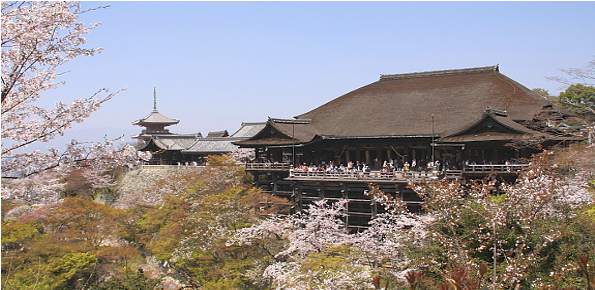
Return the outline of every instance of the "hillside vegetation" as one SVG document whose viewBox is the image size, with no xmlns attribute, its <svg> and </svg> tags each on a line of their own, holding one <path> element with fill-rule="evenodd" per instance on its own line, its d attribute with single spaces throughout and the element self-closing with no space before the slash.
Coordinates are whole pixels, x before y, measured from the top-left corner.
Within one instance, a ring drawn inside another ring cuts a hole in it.
<svg viewBox="0 0 595 290">
<path fill-rule="evenodd" d="M 201 170 L 164 172 L 150 171 L 134 171 L 127 174 L 117 186 L 95 190 L 81 186 L 57 203 L 36 207 L 4 201 L 2 208 L 2 289 L 181 289 L 290 289 L 486 289 L 494 287 L 498 289 L 593 289 L 595 273 L 595 208 L 593 204 L 593 189 L 595 185 L 595 148 L 584 147 L 543 153 L 532 161 L 533 168 L 521 176 L 515 184 L 494 184 L 486 181 L 462 185 L 455 183 L 422 184 L 414 188 L 426 198 L 425 215 L 409 214 L 399 201 L 371 186 L 368 195 L 392 210 L 376 217 L 368 230 L 357 233 L 347 232 L 342 221 L 344 202 L 319 201 L 302 213 L 290 215 L 287 201 L 262 193 L 260 189 L 251 187 L 251 176 L 227 156 L 213 157 L 209 166 Z M 107 193 L 116 196 L 112 204 L 97 203 L 96 196 Z"/>
</svg>

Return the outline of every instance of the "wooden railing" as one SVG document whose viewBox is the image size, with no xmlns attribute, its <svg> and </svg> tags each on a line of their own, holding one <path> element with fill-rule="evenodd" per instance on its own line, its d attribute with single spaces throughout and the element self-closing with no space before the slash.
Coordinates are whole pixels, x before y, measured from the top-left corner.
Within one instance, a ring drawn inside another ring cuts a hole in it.
<svg viewBox="0 0 595 290">
<path fill-rule="evenodd" d="M 491 164 L 487 165 L 465 165 L 463 172 L 466 173 L 517 173 L 526 170 L 529 166 L 529 164 Z"/>
<path fill-rule="evenodd" d="M 162 170 L 169 169 L 167 170 L 182 169 L 180 170 L 187 169 L 197 169 L 206 167 L 204 166 L 184 165 L 139 165 L 138 168 L 141 169 L 147 169 Z"/>
<path fill-rule="evenodd" d="M 402 171 L 388 172 L 375 171 L 369 172 L 334 172 L 312 171 L 301 171 L 293 170 L 290 164 L 284 163 L 248 163 L 244 165 L 248 171 L 285 171 L 290 173 L 290 177 L 294 178 L 323 179 L 337 179 L 360 180 L 397 180 L 438 178 L 439 172 L 427 172 L 423 171 L 419 172 L 412 171 L 406 172 Z M 466 173 L 518 173 L 527 169 L 529 164 L 472 164 L 465 165 L 462 171 L 446 171 L 447 178 L 454 178 Z M 140 165 L 140 168 L 149 169 L 183 169 L 202 168 L 205 166 L 181 165 Z"/>
<path fill-rule="evenodd" d="M 286 163 L 247 163 L 246 166 L 246 170 L 257 171 L 288 171 L 291 169 L 291 165 Z"/>
<path fill-rule="evenodd" d="M 379 171 L 365 172 L 334 172 L 312 171 L 297 171 L 291 170 L 289 178 L 292 179 L 325 180 L 345 180 L 347 181 L 352 180 L 373 181 L 377 180 L 384 181 L 404 181 L 409 180 L 434 179 L 438 178 L 438 172 L 383 172 Z"/>
<path fill-rule="evenodd" d="M 447 179 L 452 179 L 450 180 L 458 179 L 462 178 L 462 175 L 463 171 L 461 170 L 445 170 L 445 172 L 444 177 Z"/>
</svg>

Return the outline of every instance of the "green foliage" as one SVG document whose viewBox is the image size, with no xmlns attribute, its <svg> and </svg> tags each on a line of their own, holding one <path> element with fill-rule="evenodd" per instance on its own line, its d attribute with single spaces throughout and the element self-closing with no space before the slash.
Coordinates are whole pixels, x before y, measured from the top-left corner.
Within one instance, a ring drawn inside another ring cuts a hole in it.
<svg viewBox="0 0 595 290">
<path fill-rule="evenodd" d="M 150 278 L 141 271 L 131 272 L 133 271 L 125 271 L 125 273 L 121 275 L 113 277 L 106 282 L 101 285 L 94 285 L 89 288 L 89 290 L 139 290 L 156 289 L 160 283 L 160 279 L 154 278 Z"/>
<path fill-rule="evenodd" d="M 6 289 L 70 289 L 81 288 L 83 284 L 94 283 L 101 273 L 113 272 L 125 263 L 140 261 L 139 251 L 129 244 L 120 242 L 120 237 L 126 234 L 122 225 L 127 221 L 126 212 L 109 207 L 109 206 L 80 198 L 66 198 L 62 202 L 34 209 L 14 220 L 2 219 L 2 279 Z"/>
<path fill-rule="evenodd" d="M 289 282 L 291 289 L 325 289 L 334 284 L 334 289 L 370 289 L 372 280 L 370 273 L 370 266 L 362 264 L 356 261 L 361 260 L 363 253 L 357 249 L 349 245 L 337 245 L 333 246 L 329 245 L 323 252 L 310 253 L 305 258 L 292 273 L 295 277 L 293 281 Z M 357 288 L 353 287 L 358 284 Z M 282 286 L 277 284 L 277 287 Z"/>
<path fill-rule="evenodd" d="M 72 285 L 72 280 L 78 276 L 78 277 L 84 278 L 80 274 L 84 272 L 92 266 L 96 264 L 97 260 L 96 256 L 90 253 L 71 253 L 51 262 L 47 270 L 52 274 L 53 289 L 57 289 L 63 286 Z"/>
<path fill-rule="evenodd" d="M 570 110 L 570 111 L 574 113 L 582 116 L 595 114 L 595 93 L 595 87 L 578 84 L 573 84 L 568 87 L 565 91 L 560 93 L 558 97 L 554 98 L 554 102 L 559 105 Z"/>
<path fill-rule="evenodd" d="M 503 205 L 508 197 L 508 196 L 505 192 L 504 194 L 494 195 L 495 196 L 490 196 L 491 201 L 498 205 Z"/>
<path fill-rule="evenodd" d="M 428 232 L 423 240 L 404 240 L 403 250 L 411 262 L 408 268 L 421 270 L 426 279 L 438 286 L 457 266 L 464 266 L 471 270 L 485 263 L 488 267 L 488 272 L 492 274 L 494 263 L 493 247 L 495 242 L 497 247 L 496 264 L 496 281 L 499 288 L 514 287 L 518 286 L 522 289 L 531 289 L 536 286 L 584 289 L 587 279 L 577 270 L 577 260 L 583 253 L 595 253 L 595 213 L 592 203 L 588 209 L 573 205 L 577 195 L 587 196 L 585 175 L 592 176 L 593 152 L 581 151 L 579 155 L 562 153 L 553 158 L 540 157 L 533 160 L 535 168 L 520 177 L 515 185 L 502 185 L 503 195 L 493 195 L 488 180 L 481 182 L 468 182 L 464 187 L 454 187 L 449 183 L 429 185 L 430 189 L 418 188 L 426 197 L 425 209 L 433 218 L 426 228 Z M 485 278 L 493 283 L 491 274 Z"/>
<path fill-rule="evenodd" d="M 210 290 L 231 290 L 248 289 L 246 288 L 241 287 L 242 283 L 238 278 L 231 279 L 225 278 L 218 278 L 204 282 L 201 288 L 201 289 Z"/>
<path fill-rule="evenodd" d="M 259 189 L 250 187 L 251 176 L 245 172 L 243 167 L 236 165 L 229 156 L 210 156 L 208 167 L 191 175 L 179 175 L 158 182 L 158 187 L 172 189 L 158 207 L 149 208 L 137 219 L 135 228 L 137 240 L 159 259 L 167 261 L 177 269 L 185 272 L 198 284 L 205 289 L 257 289 L 244 274 L 255 265 L 271 257 L 257 246 L 247 247 L 227 246 L 226 241 L 232 231 L 250 225 L 262 215 L 279 210 L 286 201 L 262 193 Z M 266 201 L 267 206 L 261 206 Z"/>
<path fill-rule="evenodd" d="M 595 224 L 595 205 L 594 205 L 587 209 L 586 209 L 584 213 L 583 214 L 589 221 Z"/>
<path fill-rule="evenodd" d="M 549 91 L 542 88 L 535 88 L 531 91 L 546 99 L 549 99 L 550 96 Z"/>
<path fill-rule="evenodd" d="M 22 271 L 17 272 L 13 277 L 9 277 L 4 283 L 6 289 L 64 289 L 72 289 L 81 282 L 77 280 L 87 278 L 91 275 L 88 270 L 98 262 L 96 256 L 90 253 L 72 253 L 59 257 L 51 258 L 48 263 L 39 262 L 37 263 L 32 262 L 29 267 L 25 267 Z"/>
<path fill-rule="evenodd" d="M 346 267 L 351 267 L 350 260 L 361 255 L 360 252 L 348 245 L 341 245 L 337 246 L 329 247 L 323 252 L 309 254 L 302 266 L 301 270 L 305 272 L 312 271 L 317 271 L 321 269 L 332 271 L 339 270 Z"/>
<path fill-rule="evenodd" d="M 37 225 L 33 223 L 26 223 L 14 221 L 2 221 L 2 245 L 7 246 L 10 244 L 21 244 L 41 233 Z"/>
<path fill-rule="evenodd" d="M 136 221 L 138 233 L 138 242 L 142 244 L 154 254 L 158 259 L 168 261 L 171 259 L 171 255 L 179 245 L 180 240 L 181 240 L 186 229 L 184 220 L 187 215 L 186 213 L 189 209 L 189 205 L 181 197 L 173 195 L 168 195 L 164 198 L 164 202 L 161 207 L 154 209 L 150 209 Z"/>
</svg>

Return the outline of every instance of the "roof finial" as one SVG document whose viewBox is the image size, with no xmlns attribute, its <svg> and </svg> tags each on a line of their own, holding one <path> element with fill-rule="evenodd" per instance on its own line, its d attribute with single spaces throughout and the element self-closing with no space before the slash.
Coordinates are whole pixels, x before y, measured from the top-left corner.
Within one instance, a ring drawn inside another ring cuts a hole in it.
<svg viewBox="0 0 595 290">
<path fill-rule="evenodd" d="M 157 112 L 155 111 L 157 111 L 157 102 L 156 91 L 156 87 L 154 87 L 154 106 L 153 111 Z"/>
</svg>

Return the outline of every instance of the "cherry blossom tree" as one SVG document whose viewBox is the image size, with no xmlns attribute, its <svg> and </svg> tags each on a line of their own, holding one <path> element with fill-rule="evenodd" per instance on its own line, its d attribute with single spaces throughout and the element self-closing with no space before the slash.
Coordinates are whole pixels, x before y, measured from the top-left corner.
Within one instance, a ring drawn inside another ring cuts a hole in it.
<svg viewBox="0 0 595 290">
<path fill-rule="evenodd" d="M 568 76 L 566 77 L 548 77 L 548 79 L 560 82 L 561 83 L 569 85 L 578 83 L 581 84 L 591 86 L 595 85 L 595 58 L 582 67 L 568 68 L 563 68 L 559 70 L 563 72 Z"/>
<path fill-rule="evenodd" d="M 252 226 L 237 230 L 235 234 L 228 239 L 228 245 L 239 244 L 250 245 L 257 244 L 272 255 L 272 262 L 263 269 L 259 276 L 254 275 L 256 280 L 262 283 L 268 282 L 276 289 L 373 289 L 372 280 L 372 274 L 366 262 L 365 254 L 356 246 L 363 244 L 357 235 L 349 233 L 342 219 L 345 215 L 345 207 L 346 201 L 338 201 L 331 204 L 326 200 L 315 201 L 315 202 L 302 212 L 289 216 L 272 216 Z"/>
<path fill-rule="evenodd" d="M 69 104 L 63 101 L 57 100 L 53 108 L 41 106 L 39 101 L 46 96 L 46 92 L 65 83 L 56 81 L 63 72 L 59 71 L 60 66 L 79 56 L 93 56 L 102 50 L 98 48 L 83 48 L 86 41 L 85 35 L 98 25 L 97 23 L 87 25 L 78 21 L 79 15 L 91 11 L 82 9 L 78 2 L 2 2 L 2 87 L 1 91 L 2 137 L 2 165 L 3 177 L 10 177 L 18 179 L 4 188 L 2 199 L 13 198 L 24 199 L 31 202 L 51 202 L 56 200 L 56 194 L 62 184 L 58 181 L 74 168 L 82 168 L 87 171 L 85 175 L 98 187 L 113 184 L 104 174 L 111 168 L 139 160 L 138 152 L 128 145 L 118 145 L 112 139 L 90 145 L 74 140 L 63 150 L 48 148 L 47 152 L 35 151 L 30 153 L 26 150 L 29 145 L 48 141 L 62 134 L 74 124 L 82 122 L 117 93 L 109 93 L 107 89 L 101 89 L 89 97 L 77 99 Z"/>
<path fill-rule="evenodd" d="M 568 68 L 559 69 L 567 75 L 566 77 L 547 77 L 547 79 L 559 82 L 567 86 L 564 92 L 552 98 L 555 103 L 578 115 L 569 120 L 579 123 L 587 134 L 588 142 L 592 147 L 595 136 L 595 106 L 594 102 L 595 68 L 595 58 L 582 67 Z"/>
<path fill-rule="evenodd" d="M 235 161 L 240 164 L 252 161 L 255 159 L 255 153 L 254 149 L 248 148 L 242 148 L 236 147 L 231 153 Z"/>
<path fill-rule="evenodd" d="M 491 264 L 490 274 L 481 283 L 501 289 L 519 287 L 538 287 L 556 285 L 553 277 L 563 277 L 576 267 L 576 252 L 593 249 L 593 243 L 581 236 L 581 232 L 590 230 L 580 227 L 580 216 L 584 209 L 594 206 L 593 194 L 588 187 L 594 176 L 592 163 L 594 151 L 591 147 L 585 150 L 566 157 L 559 157 L 568 153 L 547 151 L 533 159 L 530 170 L 521 174 L 514 184 L 497 184 L 494 179 L 469 181 L 465 184 L 447 181 L 425 184 L 412 184 L 413 189 L 424 199 L 424 214 L 411 215 L 404 211 L 399 200 L 372 187 L 368 193 L 374 200 L 386 205 L 388 214 L 373 222 L 371 229 L 379 234 L 366 233 L 373 239 L 377 236 L 384 239 L 384 243 L 392 245 L 394 249 L 376 246 L 377 258 L 393 259 L 396 271 L 417 270 L 432 276 L 446 276 L 455 269 L 479 269 Z M 374 249 L 374 242 L 362 248 Z M 392 273 L 398 277 L 404 272 Z M 406 227 L 390 227 L 401 224 Z"/>
</svg>

